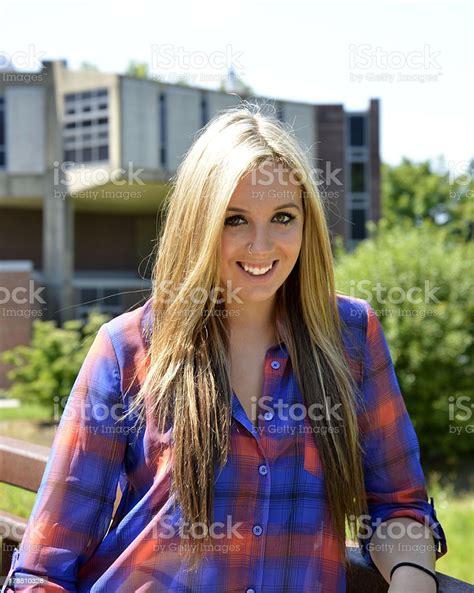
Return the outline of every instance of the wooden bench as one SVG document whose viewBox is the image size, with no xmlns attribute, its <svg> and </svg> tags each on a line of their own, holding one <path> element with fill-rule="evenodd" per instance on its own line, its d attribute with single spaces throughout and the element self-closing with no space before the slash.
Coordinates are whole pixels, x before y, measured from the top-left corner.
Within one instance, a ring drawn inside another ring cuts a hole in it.
<svg viewBox="0 0 474 593">
<path fill-rule="evenodd" d="M 36 445 L 12 438 L 0 436 L 0 482 L 10 484 L 37 493 L 50 452 L 48 447 Z M 348 593 L 386 593 L 388 585 L 378 571 L 367 565 L 357 548 L 347 548 L 350 559 L 350 568 L 347 575 L 348 583 L 347 589 Z M 13 550 L 20 543 L 26 527 L 27 521 L 8 512 L 0 509 L 0 540 L 2 544 L 1 566 L 0 575 L 6 576 L 10 567 Z M 440 585 L 439 593 L 474 593 L 474 586 L 438 572 L 437 573 Z M 120 500 L 121 493 L 118 488 L 113 513 L 114 514 Z"/>
</svg>

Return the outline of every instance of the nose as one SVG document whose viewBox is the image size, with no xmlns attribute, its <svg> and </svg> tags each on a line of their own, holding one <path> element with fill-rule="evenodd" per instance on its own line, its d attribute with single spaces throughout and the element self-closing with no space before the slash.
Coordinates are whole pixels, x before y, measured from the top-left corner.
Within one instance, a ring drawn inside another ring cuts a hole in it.
<svg viewBox="0 0 474 593">
<path fill-rule="evenodd" d="M 260 229 L 257 228 L 251 237 L 250 240 L 252 244 L 252 256 L 257 254 L 263 256 L 273 253 L 274 249 L 274 242 L 270 232 L 264 228 Z"/>
</svg>

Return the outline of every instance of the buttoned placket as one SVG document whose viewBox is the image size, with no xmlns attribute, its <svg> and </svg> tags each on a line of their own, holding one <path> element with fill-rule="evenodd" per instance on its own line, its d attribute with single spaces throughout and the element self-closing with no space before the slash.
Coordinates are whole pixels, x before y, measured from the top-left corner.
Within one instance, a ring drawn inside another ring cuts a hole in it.
<svg viewBox="0 0 474 593">
<path fill-rule="evenodd" d="M 258 543 L 258 549 L 253 556 L 256 561 L 254 568 L 255 582 L 249 583 L 249 587 L 245 589 L 245 593 L 257 593 L 263 589 L 263 573 L 265 558 L 266 535 L 267 531 L 271 490 L 271 471 L 267 453 L 267 437 L 266 432 L 271 423 L 275 423 L 275 410 L 266 410 L 262 415 L 259 407 L 257 415 L 257 426 L 255 427 L 247 416 L 234 391 L 233 393 L 232 406 L 234 418 L 240 422 L 255 439 L 261 458 L 257 464 L 258 478 L 261 482 L 264 495 L 261 499 L 261 506 L 252 526 L 252 532 Z M 264 363 L 264 378 L 262 390 L 262 397 L 268 396 L 264 403 L 266 408 L 272 407 L 269 402 L 273 400 L 273 393 L 278 389 L 285 369 L 288 356 L 286 350 L 278 346 L 267 350 Z M 253 548 L 257 547 L 255 541 Z"/>
</svg>

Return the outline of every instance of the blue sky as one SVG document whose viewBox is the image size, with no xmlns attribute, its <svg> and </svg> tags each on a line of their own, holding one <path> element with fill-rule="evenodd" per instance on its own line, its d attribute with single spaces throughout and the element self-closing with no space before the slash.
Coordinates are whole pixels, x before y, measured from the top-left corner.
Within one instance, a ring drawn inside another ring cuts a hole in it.
<svg viewBox="0 0 474 593">
<path fill-rule="evenodd" d="M 132 2 L 104 0 L 3 1 L 0 28 L 0 65 L 6 61 L 17 62 L 27 55 L 29 64 L 37 59 L 65 58 L 72 70 L 85 61 L 98 65 L 101 71 L 123 73 L 131 59 L 150 63 L 151 73 L 171 82 L 181 76 L 200 86 L 216 88 L 220 79 L 226 76 L 226 67 L 233 62 L 239 75 L 257 94 L 298 101 L 344 103 L 348 109 L 364 109 L 372 96 L 381 98 L 381 152 L 383 161 L 396 164 L 404 155 L 416 160 L 444 158 L 451 168 L 461 170 L 466 160 L 474 157 L 473 110 L 474 100 L 473 5 L 470 0 L 453 0 L 438 2 L 398 0 L 394 1 L 242 0 L 231 3 L 215 0 L 162 2 L 142 0 Z"/>
</svg>

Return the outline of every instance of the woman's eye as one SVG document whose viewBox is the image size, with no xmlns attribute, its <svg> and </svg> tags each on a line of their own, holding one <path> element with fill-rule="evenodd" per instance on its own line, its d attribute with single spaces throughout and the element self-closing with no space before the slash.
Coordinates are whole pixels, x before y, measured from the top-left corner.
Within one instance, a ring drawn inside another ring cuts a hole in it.
<svg viewBox="0 0 474 593">
<path fill-rule="evenodd" d="M 289 224 L 291 221 L 295 219 L 295 216 L 289 213 L 283 212 L 276 214 L 276 217 L 285 217 L 289 220 L 281 220 L 280 218 L 280 222 L 285 225 Z"/>
<path fill-rule="evenodd" d="M 225 219 L 225 225 L 228 226 L 240 226 L 235 222 L 239 219 L 245 220 L 242 217 L 238 215 L 234 215 Z"/>
<path fill-rule="evenodd" d="M 277 219 L 279 218 L 278 223 L 280 224 L 287 225 L 297 217 L 289 213 L 285 212 L 281 212 L 276 214 L 274 218 Z M 225 226 L 240 226 L 239 220 L 243 220 L 245 223 L 245 219 L 239 215 L 235 215 L 225 219 Z"/>
</svg>

